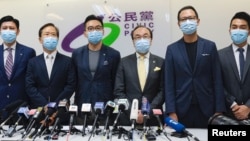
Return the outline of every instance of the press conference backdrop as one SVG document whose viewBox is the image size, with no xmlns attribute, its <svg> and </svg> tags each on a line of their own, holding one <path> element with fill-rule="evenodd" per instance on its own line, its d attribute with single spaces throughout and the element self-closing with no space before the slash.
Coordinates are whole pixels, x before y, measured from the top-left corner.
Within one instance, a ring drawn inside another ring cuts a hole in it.
<svg viewBox="0 0 250 141">
<path fill-rule="evenodd" d="M 210 39 L 216 42 L 219 49 L 229 45 L 231 42 L 228 30 L 229 30 L 229 23 L 235 12 L 242 11 L 250 12 L 249 5 L 248 7 L 249 0 L 218 0 L 136 0 L 0 0 L 0 17 L 7 15 L 12 15 L 20 20 L 20 34 L 17 41 L 35 48 L 38 54 L 42 53 L 42 48 L 38 40 L 38 31 L 41 26 L 47 22 L 51 22 L 58 26 L 60 30 L 60 37 L 58 49 L 61 53 L 71 56 L 72 50 L 86 44 L 87 42 L 86 38 L 82 35 L 83 29 L 82 23 L 83 23 L 86 16 L 90 14 L 95 14 L 100 16 L 104 16 L 104 26 L 105 32 L 104 43 L 120 51 L 122 56 L 125 56 L 135 51 L 130 36 L 130 31 L 138 24 L 146 25 L 153 30 L 153 42 L 151 50 L 154 53 L 164 57 L 167 45 L 179 39 L 183 35 L 177 25 L 177 13 L 180 8 L 186 5 L 193 5 L 197 10 L 201 20 L 198 28 L 200 36 Z"/>
</svg>

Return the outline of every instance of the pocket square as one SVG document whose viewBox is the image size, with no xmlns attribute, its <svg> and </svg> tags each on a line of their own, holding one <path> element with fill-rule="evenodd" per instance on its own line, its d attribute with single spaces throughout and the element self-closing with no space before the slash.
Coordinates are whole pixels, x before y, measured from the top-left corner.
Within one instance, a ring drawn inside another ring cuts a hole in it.
<svg viewBox="0 0 250 141">
<path fill-rule="evenodd" d="M 154 71 L 158 71 L 162 69 L 160 67 L 156 67 L 155 66 Z"/>
<path fill-rule="evenodd" d="M 104 64 L 102 65 L 108 65 L 108 61 L 104 61 Z"/>
<path fill-rule="evenodd" d="M 202 54 L 202 56 L 209 56 L 211 54 Z"/>
</svg>

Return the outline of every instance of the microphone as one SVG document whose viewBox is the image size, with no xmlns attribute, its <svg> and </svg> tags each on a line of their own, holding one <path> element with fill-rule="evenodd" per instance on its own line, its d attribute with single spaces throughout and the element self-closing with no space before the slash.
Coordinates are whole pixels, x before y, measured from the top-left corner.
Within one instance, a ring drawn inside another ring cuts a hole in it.
<svg viewBox="0 0 250 141">
<path fill-rule="evenodd" d="M 162 110 L 160 109 L 152 109 L 153 113 L 153 114 L 156 118 L 159 124 L 159 128 L 161 128 L 158 130 L 162 131 L 163 129 L 163 125 L 159 116 L 162 115 Z"/>
<path fill-rule="evenodd" d="M 150 111 L 150 105 L 146 97 L 144 95 L 142 98 L 142 102 L 141 111 L 143 115 L 143 124 L 144 134 L 146 131 L 146 125 L 147 121 Z"/>
<path fill-rule="evenodd" d="M 2 111 L 6 111 L 9 112 L 13 111 L 17 108 L 21 107 L 21 106 L 24 102 L 21 100 L 19 99 L 9 104 L 2 109 Z"/>
<path fill-rule="evenodd" d="M 245 122 L 235 120 L 229 117 L 223 115 L 217 114 L 219 115 L 213 115 L 213 116 L 209 118 L 208 124 L 211 125 L 249 125 L 244 123 Z"/>
<path fill-rule="evenodd" d="M 69 128 L 69 132 L 71 135 L 71 130 L 73 129 L 74 117 L 77 113 L 78 107 L 77 105 L 70 105 L 69 107 L 70 119 Z"/>
<path fill-rule="evenodd" d="M 38 107 L 38 108 L 34 110 L 30 110 L 29 113 L 29 115 L 33 115 L 26 129 L 22 134 L 23 134 L 22 137 L 22 139 L 26 139 L 24 138 L 29 134 L 35 123 L 38 118 L 38 116 L 39 118 L 41 114 L 40 114 L 43 109 L 43 107 Z M 33 112 L 35 113 L 32 113 Z"/>
<path fill-rule="evenodd" d="M 115 128 L 120 115 L 120 114 L 126 110 L 128 110 L 129 104 L 127 99 L 118 99 L 117 103 L 118 107 L 118 113 L 115 119 L 113 126 L 113 128 Z"/>
<path fill-rule="evenodd" d="M 50 137 L 49 135 L 48 138 L 51 139 L 51 137 L 53 134 L 56 128 L 56 127 L 59 123 L 60 121 L 61 123 L 61 119 L 64 115 L 64 113 L 69 111 L 68 106 L 68 100 L 66 99 L 62 99 L 64 100 L 60 100 L 57 107 L 56 119 L 50 133 Z"/>
<path fill-rule="evenodd" d="M 47 105 L 48 109 L 46 113 L 46 116 L 44 120 L 43 119 L 44 123 L 41 123 L 41 124 L 38 130 L 37 131 L 36 135 L 34 137 L 34 141 L 35 139 L 38 135 L 41 136 L 42 132 L 42 128 L 45 128 L 43 127 L 48 125 L 46 125 L 48 121 L 50 116 L 55 112 L 56 102 L 49 102 Z"/>
<path fill-rule="evenodd" d="M 134 130 L 135 123 L 138 117 L 138 105 L 139 103 L 137 99 L 133 99 L 131 109 L 130 115 L 130 119 L 132 123 L 132 130 Z"/>
<path fill-rule="evenodd" d="M 109 124 L 108 126 L 109 120 L 109 118 L 114 110 L 116 105 L 113 101 L 108 101 L 105 106 L 105 113 L 107 117 L 106 120 L 105 124 L 104 129 L 103 135 L 105 136 L 106 132 L 106 130 L 109 130 Z"/>
<path fill-rule="evenodd" d="M 1 130 L 3 126 L 16 114 L 20 107 L 22 107 L 28 104 L 26 102 L 22 102 L 20 105 L 19 102 L 15 102 L 17 103 L 14 102 L 12 104 L 11 104 L 7 106 L 7 109 L 13 109 L 14 107 L 14 110 L 10 113 L 12 114 L 9 114 L 8 118 L 4 121 L 1 123 L 0 128 Z M 20 106 L 15 106 L 18 105 Z M 14 103 L 16 103 L 14 104 L 13 104 Z"/>
<path fill-rule="evenodd" d="M 82 132 L 82 136 L 86 135 L 85 130 L 86 126 L 87 127 L 86 123 L 87 125 L 86 121 L 87 123 L 87 117 L 91 112 L 92 111 L 91 104 L 89 103 L 83 103 L 81 108 L 81 112 L 82 112 L 84 116 L 84 120 Z"/>
<path fill-rule="evenodd" d="M 12 137 L 15 132 L 16 132 L 16 128 L 19 124 L 19 122 L 23 119 L 21 118 L 26 117 L 28 120 L 29 117 L 28 112 L 29 114 L 29 110 L 28 107 L 20 107 L 18 111 L 17 112 L 19 116 L 19 117 L 15 124 L 8 129 L 6 133 L 9 137 Z"/>
<path fill-rule="evenodd" d="M 94 133 L 96 125 L 97 119 L 98 119 L 100 114 L 103 114 L 104 110 L 104 102 L 96 102 L 94 106 L 95 114 L 96 115 L 94 121 L 92 128 L 90 138 L 89 136 L 89 141 L 90 139 Z"/>
<path fill-rule="evenodd" d="M 177 132 L 179 133 L 183 133 L 191 137 L 196 141 L 200 141 L 200 140 L 185 129 L 184 125 L 181 124 L 174 120 L 169 117 L 166 117 L 165 120 L 166 125 L 172 128 Z"/>
</svg>

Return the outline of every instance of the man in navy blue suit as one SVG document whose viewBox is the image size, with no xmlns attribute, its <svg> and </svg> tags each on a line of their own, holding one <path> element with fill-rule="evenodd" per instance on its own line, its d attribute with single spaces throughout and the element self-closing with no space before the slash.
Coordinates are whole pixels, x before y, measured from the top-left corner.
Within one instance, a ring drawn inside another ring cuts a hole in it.
<svg viewBox="0 0 250 141">
<path fill-rule="evenodd" d="M 76 72 L 77 83 L 75 97 L 75 104 L 77 104 L 79 109 L 80 110 L 83 103 L 91 103 L 93 108 L 96 102 L 103 102 L 105 103 L 110 100 L 114 100 L 113 92 L 117 68 L 120 61 L 120 52 L 111 47 L 107 46 L 102 43 L 102 38 L 104 34 L 104 30 L 102 18 L 94 15 L 89 15 L 84 22 L 84 35 L 88 40 L 88 44 L 73 51 L 72 56 L 73 64 L 75 68 Z"/>
<path fill-rule="evenodd" d="M 28 64 L 26 76 L 26 88 L 28 95 L 30 99 L 30 106 L 33 108 L 44 107 L 46 112 L 48 102 L 54 102 L 58 103 L 60 100 L 67 99 L 69 100 L 74 92 L 75 88 L 75 76 L 73 68 L 71 62 L 71 58 L 58 52 L 57 47 L 59 35 L 59 30 L 53 23 L 48 23 L 44 25 L 39 29 L 39 40 L 42 45 L 43 49 L 43 53 L 34 58 L 31 59 Z"/>
<path fill-rule="evenodd" d="M 2 110 L 5 106 L 18 100 L 28 101 L 27 100 L 27 95 L 25 89 L 25 75 L 29 59 L 36 56 L 36 53 L 34 49 L 25 45 L 23 45 L 17 42 L 16 39 L 20 32 L 19 25 L 19 20 L 14 18 L 14 17 L 7 15 L 9 16 L 5 16 L 0 19 L 0 31 L 3 42 L 3 43 L 0 47 L 0 102 L 0 109 Z M 8 76 L 5 67 L 7 66 L 6 63 L 9 54 L 8 49 L 11 49 L 12 59 L 13 65 L 9 66 L 10 70 L 9 72 L 11 72 L 9 78 Z M 8 111 L 11 112 L 13 111 Z"/>
<path fill-rule="evenodd" d="M 197 27 L 200 21 L 198 14 L 194 7 L 190 6 L 185 6 L 179 10 L 177 18 L 178 18 L 178 24 L 183 33 L 183 37 L 179 40 L 169 45 L 166 52 L 165 61 L 165 94 L 166 114 L 173 119 L 182 123 L 189 128 L 207 128 L 209 118 L 215 114 L 222 114 L 225 110 L 225 99 L 223 89 L 221 72 L 218 54 L 216 44 L 211 41 L 198 36 L 197 31 Z"/>
</svg>

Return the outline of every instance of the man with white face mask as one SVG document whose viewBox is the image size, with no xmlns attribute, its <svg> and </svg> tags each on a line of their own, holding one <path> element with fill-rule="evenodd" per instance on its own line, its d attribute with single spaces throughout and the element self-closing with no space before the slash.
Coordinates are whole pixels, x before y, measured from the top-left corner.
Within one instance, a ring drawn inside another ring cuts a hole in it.
<svg viewBox="0 0 250 141">
<path fill-rule="evenodd" d="M 32 48 L 17 42 L 17 36 L 18 36 L 20 32 L 19 25 L 19 20 L 14 18 L 14 17 L 7 15 L 9 16 L 5 16 L 0 19 L 0 34 L 3 41 L 3 44 L 0 45 L 0 100 L 0 109 L 3 109 L 6 105 L 14 102 L 21 99 L 21 100 L 26 101 L 27 101 L 27 95 L 25 89 L 25 76 L 28 60 L 36 56 L 35 50 Z M 13 111 L 8 111 L 11 112 Z"/>
<path fill-rule="evenodd" d="M 164 103 L 164 98 L 162 88 L 162 82 L 163 77 L 162 75 L 163 65 L 164 59 L 158 56 L 151 53 L 150 49 L 152 42 L 153 37 L 152 32 L 148 27 L 139 25 L 132 30 L 131 35 L 132 40 L 135 48 L 135 53 L 127 56 L 123 57 L 119 65 L 117 72 L 115 84 L 114 94 L 116 98 L 127 98 L 130 104 L 129 110 L 130 109 L 133 99 L 137 99 L 139 102 L 139 110 L 141 109 L 142 101 L 142 96 L 146 97 L 149 104 L 148 114 L 152 114 L 152 109 L 162 109 L 163 101 Z M 130 120 L 130 110 L 124 112 L 124 116 L 120 116 L 120 123 L 123 125 L 131 125 Z M 147 123 L 150 125 L 158 125 L 157 121 L 152 115 Z M 140 113 L 138 118 L 137 123 L 141 123 L 143 118 Z M 143 69 L 140 68 L 142 64 Z"/>
<path fill-rule="evenodd" d="M 220 50 L 219 49 L 219 53 L 222 70 L 224 87 L 226 96 L 227 115 L 234 119 L 238 120 L 242 120 L 249 119 L 250 113 L 250 75 L 250 46 L 247 41 L 248 37 L 250 33 L 250 15 L 245 12 L 237 12 L 232 18 L 230 23 L 229 30 L 230 35 L 232 40 L 232 44 Z M 242 61 L 240 60 L 242 55 Z M 242 49 L 242 54 L 241 52 Z"/>
<path fill-rule="evenodd" d="M 225 102 L 219 60 L 216 44 L 212 41 L 199 37 L 197 31 L 197 26 L 199 25 L 200 21 L 198 14 L 194 7 L 190 6 L 185 6 L 179 10 L 177 17 L 178 25 L 183 33 L 183 37 L 179 40 L 169 45 L 166 52 L 165 59 L 165 93 L 166 115 L 190 128 L 207 128 L 207 124 L 210 117 L 225 112 Z"/>
<path fill-rule="evenodd" d="M 38 33 L 39 37 L 39 41 L 43 49 L 43 53 L 31 59 L 28 64 L 26 78 L 26 90 L 30 99 L 30 106 L 33 108 L 44 107 L 47 111 L 47 104 L 50 102 L 54 102 L 58 103 L 60 100 L 67 99 L 69 100 L 74 92 L 75 88 L 75 77 L 74 70 L 71 63 L 71 58 L 58 52 L 57 48 L 58 44 L 59 36 L 59 29 L 52 23 L 47 23 L 40 28 Z"/>
</svg>

